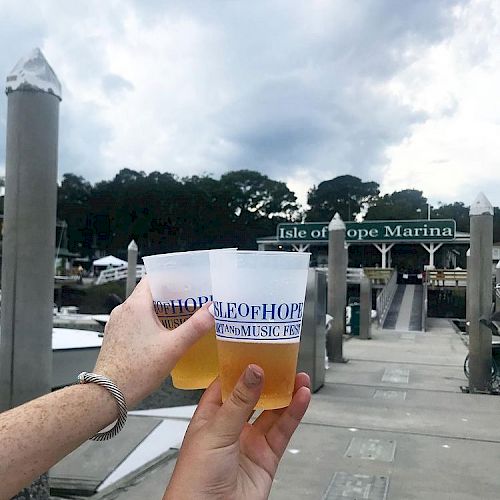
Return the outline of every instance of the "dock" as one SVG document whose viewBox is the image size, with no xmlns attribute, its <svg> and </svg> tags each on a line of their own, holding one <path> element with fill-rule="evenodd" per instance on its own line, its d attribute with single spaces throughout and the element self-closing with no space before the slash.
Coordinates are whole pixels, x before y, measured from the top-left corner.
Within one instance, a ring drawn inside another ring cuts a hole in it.
<svg viewBox="0 0 500 500">
<path fill-rule="evenodd" d="M 461 393 L 460 386 L 468 384 L 463 372 L 463 364 L 467 349 L 460 335 L 447 319 L 429 319 L 428 332 L 372 329 L 372 340 L 364 341 L 354 337 L 345 343 L 344 354 L 350 361 L 345 364 L 330 364 L 324 386 L 313 396 L 310 408 L 288 447 L 281 464 L 270 496 L 271 500 L 308 499 L 354 499 L 387 500 L 416 499 L 491 500 L 499 498 L 500 480 L 497 470 L 500 449 L 500 398 L 495 396 Z M 150 465 L 137 463 L 135 472 L 129 468 L 125 469 L 128 475 L 118 479 L 115 488 L 109 478 L 112 472 L 107 464 L 108 478 L 101 478 L 106 489 L 89 498 L 117 498 L 121 500 L 161 497 L 172 472 L 178 447 L 193 407 L 177 409 L 177 417 L 169 410 L 138 412 L 128 424 L 130 433 L 136 421 L 142 425 L 137 433 L 149 434 L 144 419 L 152 418 L 151 427 L 172 437 L 169 450 L 163 449 L 156 459 L 148 457 Z M 119 439 L 127 439 L 125 435 L 107 444 L 108 450 L 120 449 Z M 100 460 L 107 460 L 106 453 L 100 453 Z"/>
</svg>

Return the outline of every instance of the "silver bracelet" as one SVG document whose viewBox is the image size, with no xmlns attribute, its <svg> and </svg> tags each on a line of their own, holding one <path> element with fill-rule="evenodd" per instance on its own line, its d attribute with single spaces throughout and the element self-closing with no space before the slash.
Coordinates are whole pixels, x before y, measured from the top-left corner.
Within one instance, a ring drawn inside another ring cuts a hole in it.
<svg viewBox="0 0 500 500">
<path fill-rule="evenodd" d="M 89 439 L 97 441 L 104 441 L 115 437 L 122 429 L 127 419 L 127 411 L 128 413 L 126 402 L 123 394 L 117 386 L 108 378 L 94 373 L 83 372 L 78 375 L 78 383 L 82 384 L 89 383 L 95 383 L 107 389 L 112 395 L 117 403 L 119 415 L 113 428 L 107 431 L 98 433 Z"/>
</svg>

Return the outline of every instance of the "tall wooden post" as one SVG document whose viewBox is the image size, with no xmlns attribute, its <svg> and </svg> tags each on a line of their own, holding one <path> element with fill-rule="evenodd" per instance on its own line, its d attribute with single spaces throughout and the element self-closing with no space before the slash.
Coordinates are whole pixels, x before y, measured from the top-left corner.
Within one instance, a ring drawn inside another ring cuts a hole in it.
<svg viewBox="0 0 500 500">
<path fill-rule="evenodd" d="M 8 77 L 6 91 L 8 98 L 6 155 L 6 180 L 3 236 L 0 365 L 0 410 L 11 408 L 51 391 L 52 345 L 52 327 L 56 225 L 58 133 L 59 103 L 61 98 L 61 88 L 57 77 L 39 49 L 35 49 L 26 57 L 20 60 Z"/>
<path fill-rule="evenodd" d="M 495 311 L 498 312 L 500 311 L 500 288 L 496 288 L 495 299 Z M 500 287 L 500 261 L 499 261 L 496 266 L 495 271 L 495 283 L 497 287 Z"/>
<path fill-rule="evenodd" d="M 360 328 L 359 339 L 371 339 L 371 321 L 372 299 L 372 289 L 371 280 L 367 276 L 363 274 L 360 284 Z"/>
<path fill-rule="evenodd" d="M 470 316 L 469 335 L 469 348 L 470 392 L 489 392 L 490 384 L 492 357 L 492 331 L 480 320 L 489 318 L 491 314 L 492 298 L 491 290 L 492 274 L 493 213 L 493 207 L 484 194 L 480 193 L 470 208 L 470 227 L 471 237 L 469 262 L 470 266 L 468 286 L 470 284 L 469 312 Z"/>
<path fill-rule="evenodd" d="M 466 332 L 469 333 L 470 317 L 470 294 L 471 296 L 470 287 L 471 272 L 470 269 L 470 247 L 466 253 L 466 262 L 467 274 L 466 297 Z"/>
<path fill-rule="evenodd" d="M 52 387 L 52 328 L 56 226 L 59 102 L 61 98 L 61 87 L 56 75 L 39 49 L 35 50 L 19 61 L 7 78 L 6 92 L 8 99 L 6 152 L 6 171 L 2 252 L 0 367 L 0 411 L 14 407 L 49 392 Z M 16 498 L 49 499 L 49 494 L 46 476 L 42 476 Z"/>
<path fill-rule="evenodd" d="M 346 307 L 347 283 L 346 284 L 347 264 L 347 253 L 345 247 L 345 236 L 346 226 L 337 212 L 329 224 L 328 267 L 328 312 L 333 318 L 332 323 L 332 327 L 328 334 L 327 343 L 327 350 L 329 359 L 334 362 L 345 362 L 343 355 L 343 336 L 346 331 L 345 311 Z"/>
<path fill-rule="evenodd" d="M 126 297 L 130 296 L 134 289 L 136 285 L 137 266 L 138 246 L 133 239 L 128 246 L 128 264 L 126 286 Z"/>
</svg>

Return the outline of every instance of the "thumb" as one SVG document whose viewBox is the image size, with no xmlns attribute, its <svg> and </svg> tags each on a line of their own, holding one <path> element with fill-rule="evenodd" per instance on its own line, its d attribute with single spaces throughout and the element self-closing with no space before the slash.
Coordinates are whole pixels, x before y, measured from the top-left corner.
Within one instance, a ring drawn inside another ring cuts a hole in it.
<svg viewBox="0 0 500 500">
<path fill-rule="evenodd" d="M 218 440 L 217 446 L 227 446 L 237 441 L 262 392 L 264 377 L 264 372 L 258 365 L 250 364 L 244 371 L 230 395 L 217 412 L 214 422 L 214 433 Z"/>
<path fill-rule="evenodd" d="M 205 334 L 214 328 L 214 319 L 208 309 L 210 303 L 207 303 L 186 321 L 163 337 L 167 343 L 169 352 L 177 361 L 191 346 Z"/>
</svg>

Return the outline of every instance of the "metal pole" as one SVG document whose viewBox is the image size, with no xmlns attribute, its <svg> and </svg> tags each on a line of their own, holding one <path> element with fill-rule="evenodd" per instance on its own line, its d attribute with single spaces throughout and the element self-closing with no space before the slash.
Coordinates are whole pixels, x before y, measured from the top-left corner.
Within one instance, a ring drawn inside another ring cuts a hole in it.
<svg viewBox="0 0 500 500">
<path fill-rule="evenodd" d="M 128 246 L 128 265 L 126 287 L 126 297 L 130 296 L 134 289 L 136 285 L 137 264 L 138 250 L 138 246 L 133 239 Z"/>
<path fill-rule="evenodd" d="M 54 269 L 56 226 L 58 133 L 59 104 L 61 97 L 60 83 L 39 49 L 35 49 L 26 57 L 20 60 L 8 77 L 6 91 L 8 98 L 6 156 L 6 181 L 3 238 L 0 364 L 0 411 L 16 406 L 51 391 L 52 363 L 52 324 L 54 289 Z"/>
<path fill-rule="evenodd" d="M 360 330 L 359 339 L 371 339 L 371 321 L 372 299 L 372 291 L 371 280 L 367 276 L 363 275 L 361 279 L 360 286 Z"/>
<path fill-rule="evenodd" d="M 492 337 L 491 330 L 479 320 L 490 318 L 492 302 L 491 288 L 492 272 L 491 266 L 493 231 L 493 207 L 484 194 L 480 193 L 470 208 L 470 230 L 471 234 L 470 257 L 470 279 L 468 283 L 470 287 L 469 312 L 470 316 L 469 341 L 470 392 L 488 392 L 490 388 L 490 383 L 492 356 Z"/>
<path fill-rule="evenodd" d="M 327 351 L 330 360 L 334 362 L 345 362 L 343 355 L 343 336 L 345 333 L 345 319 L 346 297 L 347 284 L 346 280 L 347 266 L 347 253 L 345 247 L 345 224 L 337 212 L 329 224 L 328 268 L 328 312 L 333 318 L 332 323 L 332 327 L 328 334 L 327 343 Z"/>
</svg>

